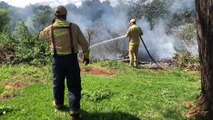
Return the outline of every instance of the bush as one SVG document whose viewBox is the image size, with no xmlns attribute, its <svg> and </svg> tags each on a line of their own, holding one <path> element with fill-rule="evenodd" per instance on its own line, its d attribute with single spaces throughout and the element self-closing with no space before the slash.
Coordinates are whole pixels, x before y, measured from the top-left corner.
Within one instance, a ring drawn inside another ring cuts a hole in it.
<svg viewBox="0 0 213 120">
<path fill-rule="evenodd" d="M 198 56 L 194 56 L 189 52 L 182 52 L 184 53 L 180 53 L 175 55 L 175 59 L 177 60 L 177 67 L 182 68 L 186 68 L 195 69 L 193 68 L 199 69 L 199 57 Z"/>
<path fill-rule="evenodd" d="M 185 41 L 188 46 L 189 44 L 193 43 L 194 40 L 196 40 L 196 32 L 195 23 L 188 23 L 190 24 L 186 24 L 184 25 L 179 27 L 177 31 L 177 35 L 180 39 Z"/>
<path fill-rule="evenodd" d="M 104 100 L 109 99 L 113 96 L 113 94 L 110 90 L 106 89 L 107 90 L 103 90 L 91 91 L 83 91 L 82 94 L 83 98 L 84 98 L 89 101 L 95 102 L 99 102 Z"/>
<path fill-rule="evenodd" d="M 48 45 L 47 41 L 41 41 L 37 39 L 39 38 L 32 36 L 31 38 L 30 36 L 26 39 L 24 39 L 18 43 L 15 47 L 15 57 L 12 62 L 13 64 L 17 64 L 24 63 L 31 64 L 35 65 L 46 64 L 50 63 L 50 56 L 51 54 L 49 48 L 49 43 Z"/>
<path fill-rule="evenodd" d="M 9 61 L 13 58 L 14 54 L 14 43 L 13 43 L 11 38 L 8 34 L 2 33 L 0 33 L 0 39 L 1 37 L 0 46 L 0 64 L 1 64 L 5 63 Z"/>
<path fill-rule="evenodd" d="M 32 36 L 28 29 L 24 23 L 23 21 L 18 21 L 16 25 L 15 30 L 12 35 L 14 45 L 13 43 L 14 52 L 13 56 L 13 59 L 8 63 L 17 64 L 24 63 L 36 65 L 45 64 L 50 63 L 50 56 L 51 54 L 49 49 L 49 45 L 47 41 L 40 41 L 37 36 Z"/>
<path fill-rule="evenodd" d="M 1 39 L 0 44 L 0 64 L 22 64 L 41 65 L 47 64 L 51 62 L 51 54 L 49 49 L 49 45 L 48 41 L 39 41 L 37 37 L 29 35 L 29 36 L 19 40 L 16 39 L 16 36 L 12 36 L 12 38 L 9 34 L 3 33 L 1 33 L 0 36 Z"/>
<path fill-rule="evenodd" d="M 7 31 L 8 26 L 10 19 L 8 14 L 8 10 L 6 9 L 1 9 L 0 7 L 0 32 L 5 31 Z"/>
</svg>

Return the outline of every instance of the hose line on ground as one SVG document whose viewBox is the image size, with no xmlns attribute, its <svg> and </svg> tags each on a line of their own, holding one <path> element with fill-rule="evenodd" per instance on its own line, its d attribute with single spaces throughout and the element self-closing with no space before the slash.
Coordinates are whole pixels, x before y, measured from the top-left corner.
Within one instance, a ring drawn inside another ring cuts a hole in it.
<svg viewBox="0 0 213 120">
<path fill-rule="evenodd" d="M 151 55 L 147 48 L 147 47 L 144 41 L 140 35 L 140 38 L 144 46 L 146 51 L 153 62 L 162 69 L 166 69 L 165 68 L 158 64 L 157 60 L 156 62 L 155 60 Z"/>
</svg>

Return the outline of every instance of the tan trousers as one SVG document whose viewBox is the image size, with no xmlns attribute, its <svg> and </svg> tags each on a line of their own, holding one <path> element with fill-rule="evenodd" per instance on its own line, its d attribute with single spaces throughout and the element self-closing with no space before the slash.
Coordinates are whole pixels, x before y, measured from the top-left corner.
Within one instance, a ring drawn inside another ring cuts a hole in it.
<svg viewBox="0 0 213 120">
<path fill-rule="evenodd" d="M 138 51 L 139 45 L 130 45 L 129 48 L 129 54 L 130 64 L 131 66 L 135 66 L 138 67 Z"/>
</svg>

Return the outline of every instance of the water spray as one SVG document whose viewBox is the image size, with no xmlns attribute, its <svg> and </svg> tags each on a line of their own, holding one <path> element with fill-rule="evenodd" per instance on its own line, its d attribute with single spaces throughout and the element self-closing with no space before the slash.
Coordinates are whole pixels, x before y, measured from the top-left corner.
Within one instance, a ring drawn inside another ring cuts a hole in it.
<svg viewBox="0 0 213 120">
<path fill-rule="evenodd" d="M 97 46 L 110 42 L 121 39 L 126 37 L 126 35 L 125 35 L 115 38 L 107 40 L 104 41 L 93 45 L 89 46 L 89 50 L 90 49 Z M 79 53 L 83 52 L 81 51 L 83 50 L 79 51 Z"/>
<path fill-rule="evenodd" d="M 89 49 L 91 49 L 92 48 L 100 45 L 103 44 L 113 41 L 121 39 L 126 37 L 126 35 L 125 35 L 115 38 L 107 40 L 104 41 L 90 46 Z"/>
<path fill-rule="evenodd" d="M 115 38 L 107 40 L 104 41 L 93 45 L 88 48 L 90 49 L 97 46 L 110 42 L 121 39 L 126 37 L 126 35 L 125 35 Z M 165 68 L 158 64 L 157 60 L 156 62 L 155 60 L 151 55 L 147 48 L 147 47 L 144 41 L 140 35 L 140 38 L 144 46 L 146 51 L 153 62 L 162 69 L 166 69 Z M 81 50 L 80 52 L 82 52 Z"/>
</svg>

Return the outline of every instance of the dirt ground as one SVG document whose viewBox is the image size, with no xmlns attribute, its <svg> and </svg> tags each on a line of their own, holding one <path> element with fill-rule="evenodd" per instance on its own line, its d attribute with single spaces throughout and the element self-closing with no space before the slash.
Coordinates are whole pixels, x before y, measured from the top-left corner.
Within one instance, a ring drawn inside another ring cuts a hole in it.
<svg viewBox="0 0 213 120">
<path fill-rule="evenodd" d="M 108 76 L 112 76 L 118 74 L 115 72 L 113 72 L 107 69 L 108 68 L 96 67 L 91 67 L 93 68 L 85 69 L 81 69 L 81 74 L 85 75 L 83 74 L 97 75 Z"/>
</svg>

